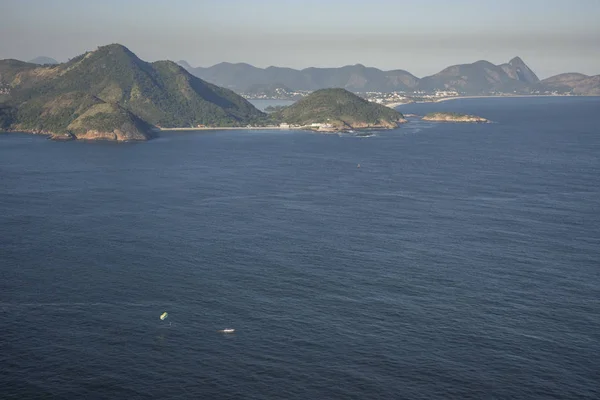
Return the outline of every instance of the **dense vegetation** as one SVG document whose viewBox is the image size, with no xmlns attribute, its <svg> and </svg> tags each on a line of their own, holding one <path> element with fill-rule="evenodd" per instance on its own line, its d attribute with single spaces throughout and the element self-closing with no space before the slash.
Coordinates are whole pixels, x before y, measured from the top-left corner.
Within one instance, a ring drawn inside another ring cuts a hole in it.
<svg viewBox="0 0 600 400">
<path fill-rule="evenodd" d="M 11 113 L 10 126 L 14 129 L 19 129 L 62 133 L 73 132 L 73 122 L 80 132 L 87 130 L 107 131 L 127 129 L 132 127 L 148 129 L 149 124 L 164 127 L 191 127 L 199 125 L 216 126 L 241 126 L 264 121 L 265 115 L 252 106 L 249 102 L 229 90 L 207 83 L 191 75 L 175 63 L 168 61 L 149 63 L 142 61 L 126 48 L 117 44 L 102 47 L 74 58 L 67 63 L 54 66 L 41 66 L 9 60 L 0 61 L 0 83 L 11 86 L 10 95 L 5 107 L 17 110 L 16 116 Z M 7 126 L 9 119 L 8 114 L 4 110 L 1 122 Z M 92 115 L 79 118 L 93 109 Z"/>
<path fill-rule="evenodd" d="M 338 126 L 347 126 L 351 127 L 364 126 L 396 126 L 396 122 L 404 118 L 401 113 L 390 108 L 370 102 L 343 89 L 322 89 L 315 92 L 292 105 L 270 115 L 276 120 L 296 125 L 307 125 L 313 123 L 328 123 Z"/>
<path fill-rule="evenodd" d="M 15 116 L 15 110 L 12 108 L 8 106 L 2 105 L 0 103 L 0 129 L 4 130 L 9 128 L 12 124 L 14 120 Z"/>
<path fill-rule="evenodd" d="M 280 105 L 276 105 L 276 106 L 271 105 L 264 108 L 265 112 L 270 113 L 280 111 L 281 111 L 289 106 Z"/>
</svg>

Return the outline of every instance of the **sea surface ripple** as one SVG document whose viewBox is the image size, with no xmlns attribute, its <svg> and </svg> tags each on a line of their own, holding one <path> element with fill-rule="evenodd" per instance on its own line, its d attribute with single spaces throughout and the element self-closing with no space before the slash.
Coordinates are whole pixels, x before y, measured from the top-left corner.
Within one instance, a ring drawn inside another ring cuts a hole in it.
<svg viewBox="0 0 600 400">
<path fill-rule="evenodd" d="M 295 131 L 252 131 L 165 133 L 158 140 L 135 144 L 52 142 L 36 136 L 0 134 L 0 385 L 2 398 L 327 399 L 599 399 L 600 393 L 600 133 L 596 120 L 600 98 L 479 99 L 401 106 L 400 111 L 421 114 L 432 111 L 468 112 L 494 120 L 494 124 L 443 124 L 415 120 L 394 131 L 375 132 L 369 137 L 324 135 Z M 217 332 L 223 328 L 236 328 L 234 335 Z M 158 317 L 166 310 L 170 316 L 163 322 Z"/>
</svg>

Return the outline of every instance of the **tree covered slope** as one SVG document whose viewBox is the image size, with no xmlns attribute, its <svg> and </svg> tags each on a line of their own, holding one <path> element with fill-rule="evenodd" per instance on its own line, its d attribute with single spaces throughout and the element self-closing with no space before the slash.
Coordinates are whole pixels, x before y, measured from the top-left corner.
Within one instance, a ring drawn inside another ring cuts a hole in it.
<svg viewBox="0 0 600 400">
<path fill-rule="evenodd" d="M 279 121 L 296 125 L 309 125 L 315 123 L 331 124 L 336 127 L 355 128 L 382 127 L 389 128 L 397 127 L 398 122 L 403 121 L 403 116 L 400 112 L 384 106 L 370 102 L 344 89 L 322 89 L 312 93 L 296 103 L 272 114 L 272 118 Z"/>
<path fill-rule="evenodd" d="M 143 140 L 151 136 L 151 125 L 162 127 L 190 127 L 198 125 L 231 126 L 241 126 L 261 120 L 265 116 L 244 99 L 233 92 L 205 82 L 193 76 L 175 63 L 168 61 L 149 63 L 142 61 L 124 46 L 113 44 L 79 56 L 63 64 L 42 66 L 10 60 L 0 60 L 0 88 L 4 87 L 9 96 L 3 100 L 3 115 L 10 115 L 10 129 L 17 129 L 58 133 L 69 133 L 76 137 L 84 136 L 86 130 L 106 133 L 105 138 L 115 134 L 124 140 Z"/>
</svg>

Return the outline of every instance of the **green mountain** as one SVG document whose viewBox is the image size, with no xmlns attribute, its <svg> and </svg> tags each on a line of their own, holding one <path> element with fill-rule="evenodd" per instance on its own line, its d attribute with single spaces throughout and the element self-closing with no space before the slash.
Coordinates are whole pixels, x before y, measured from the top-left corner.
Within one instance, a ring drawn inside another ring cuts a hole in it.
<svg viewBox="0 0 600 400">
<path fill-rule="evenodd" d="M 187 61 L 183 60 L 180 60 L 176 63 L 181 66 L 185 69 L 188 70 L 192 68 L 192 67 Z"/>
<path fill-rule="evenodd" d="M 529 84 L 534 84 L 540 81 L 537 76 L 524 62 L 520 57 L 515 57 L 508 62 L 510 63 L 499 65 L 507 74 L 510 78 Z"/>
<path fill-rule="evenodd" d="M 385 128 L 396 128 L 399 122 L 403 122 L 403 116 L 400 112 L 384 106 L 370 102 L 344 89 L 337 89 L 322 89 L 314 92 L 290 106 L 270 115 L 274 120 L 294 125 L 305 126 L 313 124 L 326 124 L 335 129 Z"/>
<path fill-rule="evenodd" d="M 229 90 L 221 88 L 198 79 L 173 62 L 163 61 L 148 63 L 141 60 L 124 46 L 113 44 L 79 56 L 66 63 L 53 66 L 42 66 L 11 60 L 0 60 L 0 88 L 4 88 L 5 98 L 2 106 L 5 125 L 11 115 L 9 129 L 62 134 L 68 134 L 76 138 L 115 138 L 119 140 L 144 140 L 151 136 L 151 126 L 164 127 L 192 127 L 200 124 L 210 126 L 243 126 L 263 120 L 264 115 L 244 99 Z"/>
<path fill-rule="evenodd" d="M 82 139 L 93 140 L 97 139 L 125 141 L 146 140 L 152 137 L 152 126 L 124 108 L 115 103 L 107 103 L 94 96 L 81 92 L 71 92 L 55 96 L 44 96 L 42 100 L 35 98 L 23 103 L 21 107 L 14 108 L 9 105 L 0 106 L 0 129 L 8 129 L 38 133 L 50 134 L 57 139 Z"/>
</svg>

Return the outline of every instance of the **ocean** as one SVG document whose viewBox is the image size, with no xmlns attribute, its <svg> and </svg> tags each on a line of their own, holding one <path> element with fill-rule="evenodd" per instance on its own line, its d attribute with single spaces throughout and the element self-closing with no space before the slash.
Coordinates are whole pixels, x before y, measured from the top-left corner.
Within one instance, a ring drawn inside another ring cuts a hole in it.
<svg viewBox="0 0 600 400">
<path fill-rule="evenodd" d="M 288 106 L 296 102 L 293 100 L 289 100 L 267 99 L 250 99 L 249 102 L 255 107 L 260 110 L 264 112 L 266 108 L 270 106 L 274 107 L 279 106 Z"/>
<path fill-rule="evenodd" d="M 414 118 L 397 130 L 335 135 L 293 131 L 231 131 L 163 133 L 160 138 L 144 143 L 53 142 L 27 134 L 0 134 L 0 396 L 4 399 L 529 399 L 599 399 L 600 393 L 600 132 L 597 121 L 600 98 L 550 98 L 470 99 L 400 106 L 399 111 L 421 115 L 433 111 L 469 112 L 492 120 L 492 124 L 456 124 L 424 122 Z"/>
</svg>

